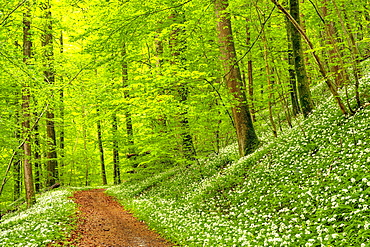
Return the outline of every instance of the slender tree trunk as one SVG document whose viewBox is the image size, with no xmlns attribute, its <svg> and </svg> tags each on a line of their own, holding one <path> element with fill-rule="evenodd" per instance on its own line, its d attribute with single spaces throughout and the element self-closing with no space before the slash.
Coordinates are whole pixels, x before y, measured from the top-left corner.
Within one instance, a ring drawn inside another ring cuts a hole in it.
<svg viewBox="0 0 370 247">
<path fill-rule="evenodd" d="M 344 11 L 344 20 L 343 18 L 341 12 L 338 7 L 335 0 L 332 0 L 335 9 L 340 21 L 343 32 L 346 34 L 347 38 L 347 42 L 350 48 L 352 61 L 354 67 L 353 71 L 353 75 L 355 79 L 355 83 L 356 99 L 357 107 L 360 107 L 361 105 L 359 90 L 360 79 L 362 75 L 360 63 L 361 55 L 358 48 L 352 31 L 350 27 L 349 28 L 348 20 L 345 9 Z M 346 21 L 344 21 L 345 18 Z"/>
<path fill-rule="evenodd" d="M 319 68 L 319 71 L 325 80 L 326 83 L 328 87 L 331 92 L 333 97 L 342 113 L 345 115 L 348 114 L 348 111 L 343 103 L 341 98 L 338 92 L 336 87 L 333 83 L 327 76 L 326 70 L 325 69 L 321 60 L 316 53 L 314 49 L 314 47 L 312 43 L 304 31 L 299 24 L 292 15 L 290 15 L 286 9 L 277 2 L 277 0 L 271 0 L 278 8 L 280 10 L 284 13 L 289 20 L 294 26 L 304 39 L 312 51 L 312 55 L 314 58 Z"/>
<path fill-rule="evenodd" d="M 34 133 L 35 131 L 34 138 L 34 147 L 35 145 L 34 152 L 34 157 L 35 177 L 35 189 L 37 193 L 41 191 L 41 185 L 42 187 L 41 180 L 41 162 L 40 147 L 39 126 L 37 122 L 34 127 Z M 33 115 L 38 116 L 37 112 Z"/>
<path fill-rule="evenodd" d="M 116 185 L 121 183 L 120 173 L 119 154 L 119 147 L 117 137 L 118 139 L 118 121 L 116 113 L 113 113 L 112 122 L 113 143 L 113 160 L 114 184 L 116 184 Z"/>
<path fill-rule="evenodd" d="M 248 66 L 248 89 L 250 112 L 252 120 L 254 123 L 256 120 L 254 103 L 254 94 L 253 75 L 253 64 L 251 52 L 248 57 L 247 68 Z M 246 45 L 248 48 L 251 44 L 251 36 L 250 29 L 249 25 L 250 19 L 246 18 Z"/>
<path fill-rule="evenodd" d="M 268 52 L 267 41 L 264 30 L 262 34 L 262 39 L 264 46 L 264 53 L 265 67 L 268 85 L 268 102 L 269 118 L 272 128 L 272 130 L 274 137 L 277 137 L 277 130 L 275 122 L 273 116 L 272 104 L 273 96 L 273 85 L 271 78 L 272 76 L 269 63 L 268 60 Z"/>
<path fill-rule="evenodd" d="M 15 201 L 20 197 L 21 193 L 21 178 L 22 180 L 21 167 L 22 164 L 21 159 L 21 150 L 17 149 L 16 151 L 15 149 L 15 156 L 13 166 L 14 187 L 13 196 L 13 200 Z M 21 140 L 21 133 L 18 131 L 20 130 L 16 130 L 15 136 L 17 140 Z M 17 120 L 19 120 L 19 116 L 17 113 Z"/>
<path fill-rule="evenodd" d="M 232 29 L 230 15 L 226 12 L 228 5 L 228 0 L 215 0 L 215 10 L 218 21 L 217 26 L 218 40 L 220 47 L 224 69 L 226 74 L 225 77 L 226 84 L 229 91 L 236 99 L 237 103 L 232 109 L 232 113 L 235 125 L 237 136 L 240 156 L 244 156 L 253 152 L 257 148 L 259 141 L 255 132 L 252 119 L 245 94 L 242 89 L 242 80 L 240 70 L 237 64 L 237 61 L 234 43 L 232 33 Z"/>
<path fill-rule="evenodd" d="M 342 87 L 345 83 L 349 81 L 349 78 L 345 68 L 344 67 L 344 63 L 342 57 L 340 53 L 340 48 L 338 48 L 338 45 L 336 32 L 334 22 L 326 20 L 324 24 L 325 28 L 326 40 L 327 45 L 330 47 L 328 53 L 329 51 L 329 60 L 330 58 L 329 68 L 330 72 L 334 74 L 334 79 L 335 83 L 338 88 Z M 327 6 L 328 0 L 323 0 L 323 4 L 322 11 L 324 20 L 330 18 L 326 18 L 329 14 Z"/>
<path fill-rule="evenodd" d="M 106 172 L 105 165 L 104 152 L 102 140 L 102 133 L 101 122 L 100 118 L 97 122 L 97 128 L 98 144 L 100 153 L 101 171 L 102 181 L 103 185 L 106 185 L 107 183 Z M 96 110 L 99 112 L 99 109 Z"/>
<path fill-rule="evenodd" d="M 87 149 L 87 133 L 85 121 L 86 116 L 84 107 L 83 109 L 84 115 L 83 132 L 83 144 L 84 148 L 85 162 L 85 186 L 89 186 L 90 184 L 90 165 L 89 158 L 87 154 L 88 150 Z"/>
<path fill-rule="evenodd" d="M 163 44 L 163 42 L 159 34 L 157 34 L 154 41 L 156 56 L 156 67 L 158 70 L 158 75 L 162 77 L 162 73 L 161 69 L 164 61 L 163 56 L 164 49 Z M 166 130 L 167 124 L 167 116 L 164 114 L 162 114 L 157 117 L 156 122 L 161 129 L 160 129 L 159 133 L 167 133 L 167 128 Z M 161 90 L 160 94 L 166 94 L 165 90 Z M 158 33 L 160 33 L 160 30 L 157 30 Z"/>
<path fill-rule="evenodd" d="M 187 82 L 181 82 L 177 89 L 180 105 L 184 108 L 180 114 L 181 135 L 182 141 L 182 147 L 185 158 L 189 160 L 195 160 L 196 152 L 194 147 L 193 138 L 190 132 L 190 127 L 188 117 L 188 113 L 186 109 L 186 105 L 188 100 L 188 96 L 189 92 Z M 180 67 L 180 69 L 186 69 L 183 63 L 185 59 L 181 54 L 185 51 L 186 43 L 184 29 L 176 27 L 171 33 L 170 42 L 170 47 L 172 54 L 172 64 L 176 65 Z M 183 24 L 185 17 L 181 16 L 176 13 L 169 17 L 179 24 Z M 180 21 L 177 20 L 180 19 Z"/>
<path fill-rule="evenodd" d="M 44 78 L 45 82 L 51 85 L 54 84 L 55 78 L 55 74 L 53 66 L 53 61 L 54 57 L 53 50 L 53 38 L 52 29 L 51 8 L 49 0 L 45 1 L 42 6 L 45 16 L 45 28 L 42 37 L 42 44 L 44 51 L 44 56 L 43 54 L 45 60 L 44 65 Z M 55 125 L 54 121 L 55 115 L 51 106 L 46 113 L 46 128 L 48 141 L 47 160 L 47 183 L 46 181 L 47 186 L 51 186 L 56 183 L 57 179 L 58 179 L 57 162 L 56 142 Z"/>
<path fill-rule="evenodd" d="M 24 155 L 24 160 L 23 164 L 24 168 L 24 175 L 26 196 L 27 206 L 29 207 L 35 203 L 35 196 L 33 178 L 32 169 L 32 165 L 30 161 L 31 155 L 31 147 L 30 136 L 31 132 L 30 125 L 30 98 L 31 98 L 29 85 L 26 81 L 23 86 L 22 93 L 22 99 L 23 121 L 22 125 L 23 127 L 23 132 L 25 141 L 23 145 Z M 32 51 L 32 45 L 30 29 L 31 29 L 31 18 L 30 9 L 29 5 L 26 5 L 26 12 L 24 13 L 23 20 L 23 62 L 28 65 L 28 61 L 31 57 Z"/>
<path fill-rule="evenodd" d="M 289 69 L 288 67 L 289 76 L 290 88 L 290 92 L 292 107 L 292 111 L 294 116 L 298 115 L 300 113 L 300 109 L 299 105 L 298 96 L 297 86 L 296 75 L 294 67 L 295 65 L 293 51 L 291 35 L 291 30 L 289 29 L 294 28 L 291 24 L 290 25 L 289 19 L 286 18 L 286 25 L 288 44 L 288 54 L 287 52 L 288 59 Z"/>
<path fill-rule="evenodd" d="M 15 149 L 13 153 L 14 155 L 14 159 L 10 161 L 13 163 L 9 164 L 13 167 L 13 181 L 14 179 L 13 188 L 13 200 L 15 201 L 19 198 L 21 194 L 22 178 L 21 168 L 22 164 L 22 151 L 19 147 L 18 145 L 17 149 Z M 21 142 L 22 134 L 21 126 L 18 127 L 19 123 L 20 123 L 20 116 L 18 111 L 17 109 L 15 116 L 15 126 L 17 126 L 17 127 L 14 134 L 15 138 Z M 2 186 L 0 186 L 0 196 L 4 187 L 7 180 L 7 175 L 5 175 L 4 178 Z M 18 104 L 16 107 L 18 108 Z M 15 95 L 18 96 L 18 94 Z"/>
<path fill-rule="evenodd" d="M 126 122 L 126 130 L 128 142 L 128 147 L 129 153 L 134 153 L 134 146 L 133 148 L 134 142 L 134 135 L 132 119 L 131 113 L 128 105 L 127 104 L 125 112 Z M 123 59 L 122 68 L 122 81 L 123 87 L 127 89 L 128 85 L 128 64 L 126 58 L 126 46 L 127 45 L 123 44 L 122 55 Z M 124 90 L 124 98 L 128 100 L 130 97 L 128 90 Z"/>
<path fill-rule="evenodd" d="M 291 32 L 291 36 L 293 49 L 293 53 L 295 64 L 295 70 L 297 78 L 299 97 L 300 102 L 303 115 L 307 117 L 309 113 L 313 110 L 314 107 L 309 86 L 307 74 L 304 62 L 303 52 L 300 34 L 296 28 L 291 23 L 291 27 L 289 29 Z M 290 0 L 290 12 L 291 16 L 295 19 L 298 24 L 300 23 L 300 19 L 299 0 Z"/>
<path fill-rule="evenodd" d="M 60 127 L 59 146 L 60 150 L 59 175 L 60 179 L 63 181 L 64 172 L 64 168 L 65 146 L 65 139 L 64 120 L 65 113 L 64 104 L 64 91 L 63 86 L 60 90 L 60 95 L 59 93 L 60 101 L 60 118 L 61 122 Z M 64 52 L 64 48 L 63 33 L 61 33 L 60 40 L 60 53 L 63 54 Z M 61 75 L 60 79 L 62 83 L 64 79 Z"/>
</svg>

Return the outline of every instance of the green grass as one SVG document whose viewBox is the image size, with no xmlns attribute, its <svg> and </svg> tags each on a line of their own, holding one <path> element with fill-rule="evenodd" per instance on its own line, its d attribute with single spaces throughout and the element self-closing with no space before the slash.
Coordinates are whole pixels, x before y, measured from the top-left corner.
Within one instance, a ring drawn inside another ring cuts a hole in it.
<svg viewBox="0 0 370 247">
<path fill-rule="evenodd" d="M 235 146 L 229 146 L 218 155 L 214 155 L 190 167 L 180 166 L 140 181 L 130 182 L 108 189 L 108 193 L 117 197 L 142 220 L 168 238 L 183 246 L 367 246 L 370 238 L 370 107 L 358 111 L 352 116 L 342 116 L 331 99 L 318 108 L 308 119 L 298 126 L 287 131 L 277 139 L 266 137 L 263 141 L 264 145 L 253 154 L 238 160 Z M 368 95 L 369 82 L 367 77 L 362 84 L 362 95 Z"/>
<path fill-rule="evenodd" d="M 17 212 L 5 215 L 0 222 L 0 246 L 5 247 L 13 247 L 17 246 L 22 247 L 30 247 L 45 246 L 53 240 L 66 238 L 65 234 L 71 230 L 74 227 L 73 216 L 75 212 L 76 206 L 71 199 L 67 199 L 72 195 L 72 190 L 64 189 L 58 189 L 47 192 L 37 197 L 37 203 L 30 208 L 20 212 Z"/>
</svg>

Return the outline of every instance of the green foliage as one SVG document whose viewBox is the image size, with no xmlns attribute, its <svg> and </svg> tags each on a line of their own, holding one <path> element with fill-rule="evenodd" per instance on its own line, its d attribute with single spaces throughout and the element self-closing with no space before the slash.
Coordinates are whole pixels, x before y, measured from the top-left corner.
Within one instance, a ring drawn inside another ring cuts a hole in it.
<svg viewBox="0 0 370 247">
<path fill-rule="evenodd" d="M 11 247 L 16 246 L 23 247 L 27 246 L 31 247 L 44 246 L 52 241 L 67 238 L 66 233 L 70 232 L 74 225 L 73 217 L 76 207 L 72 200 L 67 198 L 72 195 L 72 190 L 62 189 L 58 189 L 43 194 L 37 197 L 37 203 L 28 209 L 8 214 L 3 217 L 0 222 L 0 245 L 6 247 Z"/>
<path fill-rule="evenodd" d="M 116 196 L 140 218 L 167 237 L 183 246 L 365 246 L 370 240 L 370 218 L 369 214 L 370 188 L 369 166 L 370 162 L 369 123 L 370 111 L 369 107 L 359 110 L 354 116 L 341 116 L 331 100 L 322 105 L 302 124 L 286 132 L 279 139 L 266 141 L 264 146 L 249 156 L 236 160 L 234 145 L 226 148 L 219 154 L 186 168 L 166 171 L 143 181 L 130 182 L 108 189 L 109 193 Z M 362 87 L 368 88 L 369 83 L 365 77 Z"/>
</svg>

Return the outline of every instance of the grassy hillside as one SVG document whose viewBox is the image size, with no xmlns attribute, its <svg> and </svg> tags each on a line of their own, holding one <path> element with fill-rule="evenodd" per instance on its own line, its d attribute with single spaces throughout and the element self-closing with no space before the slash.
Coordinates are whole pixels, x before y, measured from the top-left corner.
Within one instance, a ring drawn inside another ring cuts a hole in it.
<svg viewBox="0 0 370 247">
<path fill-rule="evenodd" d="M 117 197 L 140 218 L 148 222 L 151 227 L 183 246 L 366 246 L 370 239 L 370 172 L 370 106 L 360 109 L 352 116 L 342 116 L 334 105 L 332 99 L 318 108 L 306 121 L 285 132 L 280 138 L 263 140 L 263 146 L 256 152 L 237 161 L 237 147 L 229 146 L 217 155 L 213 155 L 189 167 L 180 166 L 143 180 L 130 180 L 107 191 Z M 364 79 L 361 95 L 368 101 L 368 79 Z"/>
</svg>

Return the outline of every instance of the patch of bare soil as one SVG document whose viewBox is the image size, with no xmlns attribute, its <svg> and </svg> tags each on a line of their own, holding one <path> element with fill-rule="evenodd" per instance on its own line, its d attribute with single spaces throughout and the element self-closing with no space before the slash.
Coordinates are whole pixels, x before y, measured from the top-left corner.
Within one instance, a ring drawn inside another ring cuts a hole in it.
<svg viewBox="0 0 370 247">
<path fill-rule="evenodd" d="M 93 190 L 75 192 L 74 196 L 74 200 L 79 206 L 80 213 L 78 229 L 72 234 L 72 238 L 68 242 L 70 247 L 73 242 L 74 246 L 87 247 L 129 247 L 138 247 L 142 246 L 149 247 L 175 246 L 163 239 L 156 233 L 150 230 L 144 223 L 139 221 L 128 212 L 116 201 L 111 197 L 105 194 L 103 189 L 95 189 Z"/>
</svg>

